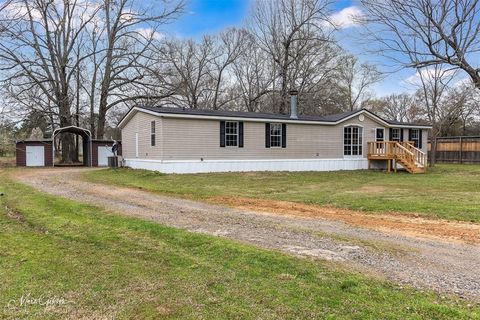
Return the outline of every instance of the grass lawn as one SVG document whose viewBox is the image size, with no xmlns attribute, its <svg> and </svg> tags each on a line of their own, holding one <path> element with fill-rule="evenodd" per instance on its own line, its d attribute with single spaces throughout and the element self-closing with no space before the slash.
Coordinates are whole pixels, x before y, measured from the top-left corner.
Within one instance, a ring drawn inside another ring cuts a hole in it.
<svg viewBox="0 0 480 320">
<path fill-rule="evenodd" d="M 277 252 L 264 250 L 218 238 L 190 233 L 137 219 L 118 216 L 91 206 L 39 193 L 28 187 L 13 182 L 0 172 L 0 191 L 6 194 L 0 198 L 0 318 L 29 318 L 33 319 L 80 318 L 157 319 L 161 317 L 195 319 L 265 319 L 293 318 L 358 319 L 465 319 L 480 318 L 480 307 L 433 294 L 400 287 L 378 280 L 343 271 L 333 264 L 294 258 Z M 48 306 L 37 305 L 49 300 L 54 302 Z M 26 305 L 22 297 L 30 299 Z"/>
<path fill-rule="evenodd" d="M 413 212 L 429 217 L 463 221 L 480 222 L 480 166 L 472 165 L 439 165 L 425 174 L 414 175 L 405 173 L 389 174 L 377 171 L 310 172 L 292 173 L 282 172 L 202 174 L 188 175 L 166 175 L 149 171 L 122 169 L 90 172 L 86 174 L 87 179 L 95 182 L 136 187 L 156 192 L 200 199 L 207 199 L 217 196 L 233 196 L 292 201 L 310 204 L 325 205 L 375 212 Z"/>
</svg>

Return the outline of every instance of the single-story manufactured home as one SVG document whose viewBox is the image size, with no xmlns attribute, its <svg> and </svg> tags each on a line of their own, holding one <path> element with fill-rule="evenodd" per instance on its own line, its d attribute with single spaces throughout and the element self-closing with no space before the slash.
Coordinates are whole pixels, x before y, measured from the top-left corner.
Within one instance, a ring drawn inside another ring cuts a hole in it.
<svg viewBox="0 0 480 320">
<path fill-rule="evenodd" d="M 375 168 L 395 169 L 402 167 L 413 173 L 425 172 L 426 167 L 427 137 L 430 126 L 386 120 L 365 109 L 328 116 L 296 116 L 296 100 L 292 100 L 292 114 L 288 115 L 227 111 L 138 106 L 132 107 L 118 125 L 121 129 L 124 165 L 133 168 L 154 170 L 166 173 L 192 173 L 248 171 L 327 171 Z"/>
</svg>

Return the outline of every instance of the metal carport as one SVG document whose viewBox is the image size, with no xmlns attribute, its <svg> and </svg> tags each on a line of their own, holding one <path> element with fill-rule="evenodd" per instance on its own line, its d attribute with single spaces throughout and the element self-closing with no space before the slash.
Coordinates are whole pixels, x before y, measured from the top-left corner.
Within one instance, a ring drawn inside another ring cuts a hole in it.
<svg viewBox="0 0 480 320">
<path fill-rule="evenodd" d="M 52 145 L 53 143 L 52 149 L 53 155 L 53 160 L 55 156 L 55 140 L 56 136 L 62 133 L 71 133 L 76 134 L 82 137 L 83 147 L 83 164 L 86 166 L 92 167 L 92 136 L 91 132 L 87 129 L 82 128 L 75 126 L 69 126 L 61 128 L 55 129 L 52 136 Z M 52 166 L 55 166 L 54 160 Z"/>
</svg>

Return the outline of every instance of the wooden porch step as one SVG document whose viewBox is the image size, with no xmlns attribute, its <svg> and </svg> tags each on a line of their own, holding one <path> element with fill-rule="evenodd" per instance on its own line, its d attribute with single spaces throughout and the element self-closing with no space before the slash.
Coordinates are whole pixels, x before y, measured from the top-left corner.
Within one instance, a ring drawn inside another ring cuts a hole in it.
<svg viewBox="0 0 480 320">
<path fill-rule="evenodd" d="M 398 161 L 408 172 L 413 173 L 425 173 L 425 168 L 412 163 L 402 161 Z"/>
<path fill-rule="evenodd" d="M 391 167 L 391 163 L 398 163 L 410 173 L 426 173 L 426 154 L 422 151 L 414 146 L 413 142 L 377 141 L 375 142 L 368 142 L 368 150 L 367 157 L 369 160 L 387 160 L 388 164 L 388 170 L 390 171 Z"/>
</svg>

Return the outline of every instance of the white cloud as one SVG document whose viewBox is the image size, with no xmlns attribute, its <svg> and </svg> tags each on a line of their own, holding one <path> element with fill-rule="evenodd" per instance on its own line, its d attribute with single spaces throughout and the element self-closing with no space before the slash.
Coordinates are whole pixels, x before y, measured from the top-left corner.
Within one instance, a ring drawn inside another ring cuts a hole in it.
<svg viewBox="0 0 480 320">
<path fill-rule="evenodd" d="M 1 13 L 1 19 L 14 19 L 21 20 L 25 21 L 29 19 L 29 11 L 26 6 L 20 3 L 12 2 L 7 5 Z M 33 7 L 29 10 L 32 17 L 32 20 L 37 21 L 41 21 L 42 15 L 40 11 Z"/>
<path fill-rule="evenodd" d="M 344 29 L 357 26 L 360 24 L 360 19 L 363 15 L 361 9 L 356 6 L 352 6 L 344 8 L 340 11 L 333 14 L 329 17 L 331 22 L 335 27 L 339 28 Z"/>
<path fill-rule="evenodd" d="M 156 40 L 159 40 L 163 38 L 165 36 L 161 33 L 153 30 L 154 29 L 148 28 L 139 28 L 135 30 L 137 32 L 145 38 L 148 39 L 152 38 Z"/>
<path fill-rule="evenodd" d="M 414 85 L 412 86 L 420 85 L 421 83 L 420 75 L 418 71 L 417 72 L 403 80 L 403 84 L 408 85 Z"/>
<path fill-rule="evenodd" d="M 474 84 L 471 78 L 469 77 L 465 77 L 461 78 L 457 81 L 454 84 L 455 87 L 470 87 L 474 85 Z"/>
<path fill-rule="evenodd" d="M 31 15 L 31 19 L 43 26 L 45 25 L 42 12 L 40 10 L 38 5 L 30 4 L 30 10 L 23 4 L 19 2 L 13 2 L 8 4 L 0 14 L 0 19 L 12 19 L 20 22 L 29 22 L 30 18 L 29 15 Z M 88 21 L 101 23 L 102 21 L 98 18 L 94 17 L 99 8 L 100 4 L 89 0 L 77 1 L 75 5 L 75 10 L 72 19 L 73 26 L 78 27 Z M 60 0 L 54 0 L 54 5 L 50 6 L 56 10 L 50 9 L 47 19 L 47 23 L 50 29 L 54 30 L 58 28 L 58 21 L 62 19 L 65 8 L 64 2 Z"/>
<path fill-rule="evenodd" d="M 435 78 L 444 77 L 456 77 L 456 71 L 450 68 L 444 69 L 439 69 L 435 70 L 435 67 L 425 67 L 427 68 L 417 69 L 415 73 L 403 80 L 404 84 L 411 86 L 417 86 L 422 84 L 421 76 L 426 80 L 431 80 Z"/>
</svg>

